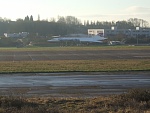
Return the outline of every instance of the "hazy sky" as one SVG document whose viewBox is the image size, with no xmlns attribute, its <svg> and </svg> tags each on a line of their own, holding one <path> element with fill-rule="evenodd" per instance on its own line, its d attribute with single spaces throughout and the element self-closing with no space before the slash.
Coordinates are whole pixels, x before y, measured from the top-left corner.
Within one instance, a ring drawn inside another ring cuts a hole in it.
<svg viewBox="0 0 150 113">
<path fill-rule="evenodd" d="M 37 20 L 38 16 L 38 14 L 40 15 L 40 19 L 51 19 L 52 17 L 56 18 L 59 16 L 74 16 L 83 21 L 84 20 L 90 20 L 109 21 L 126 20 L 130 18 L 138 18 L 146 20 L 150 22 L 150 0 L 1 0 L 0 13 L 0 17 L 4 18 L 8 18 L 12 20 L 17 20 L 15 19 L 20 18 L 24 19 L 26 15 L 33 15 L 34 20 Z"/>
</svg>

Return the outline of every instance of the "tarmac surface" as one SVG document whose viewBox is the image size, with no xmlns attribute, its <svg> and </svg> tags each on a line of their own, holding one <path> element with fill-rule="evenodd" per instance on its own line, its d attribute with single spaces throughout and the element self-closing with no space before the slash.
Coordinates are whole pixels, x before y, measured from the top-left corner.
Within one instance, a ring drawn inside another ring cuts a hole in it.
<svg viewBox="0 0 150 113">
<path fill-rule="evenodd" d="M 30 73 L 26 74 L 22 73 L 18 74 L 1 74 L 0 77 L 0 89 L 1 95 L 19 95 L 30 96 L 55 97 L 98 97 L 96 96 L 115 94 L 126 93 L 129 89 L 138 88 L 146 88 L 150 89 L 150 72 L 146 71 L 148 72 L 136 72 L 116 73 L 118 72 L 110 73 L 95 72 L 87 73 Z"/>
<path fill-rule="evenodd" d="M 150 59 L 150 49 L 146 49 L 148 50 L 86 50 L 62 51 L 23 51 L 19 52 L 15 51 L 6 52 L 4 51 L 0 51 L 0 61 L 35 61 L 52 60 L 89 60 L 108 59 Z"/>
</svg>

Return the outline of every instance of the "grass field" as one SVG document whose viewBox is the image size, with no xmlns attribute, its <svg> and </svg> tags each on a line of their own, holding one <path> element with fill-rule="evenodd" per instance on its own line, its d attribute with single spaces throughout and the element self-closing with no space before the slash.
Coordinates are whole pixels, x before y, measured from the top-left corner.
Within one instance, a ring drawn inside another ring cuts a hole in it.
<svg viewBox="0 0 150 113">
<path fill-rule="evenodd" d="M 5 48 L 1 47 L 0 50 L 1 51 L 44 51 L 42 50 L 46 51 L 44 50 L 49 51 L 68 51 L 72 50 L 70 51 L 77 50 L 144 50 L 142 49 L 146 50 L 150 50 L 150 46 L 93 46 L 87 47 L 89 46 L 85 46 L 81 47 L 33 47 L 17 48 Z"/>
<path fill-rule="evenodd" d="M 25 72 L 92 72 L 102 72 L 121 71 L 150 71 L 150 60 L 149 58 L 145 59 L 144 58 L 140 59 L 115 59 L 111 58 L 113 59 L 106 59 L 108 60 L 103 59 L 87 60 L 89 59 L 69 60 L 43 60 L 37 61 L 39 60 L 33 61 L 21 61 L 23 60 L 17 61 L 0 61 L 0 73 Z M 103 46 L 99 47 L 65 47 L 45 48 L 0 48 L 0 52 L 7 52 L 5 53 L 14 52 L 18 52 L 27 51 L 29 52 L 36 51 L 40 52 L 45 51 L 50 53 L 53 51 L 87 51 L 91 50 L 95 51 L 102 50 L 110 50 L 113 54 L 113 50 L 123 50 L 121 51 L 131 50 L 135 51 L 137 50 L 139 51 L 150 50 L 150 46 Z M 60 57 L 61 59 L 61 54 Z"/>
<path fill-rule="evenodd" d="M 77 51 L 81 52 L 89 51 L 110 50 L 111 53 L 116 54 L 115 50 L 124 51 L 123 54 L 129 53 L 125 50 L 131 50 L 136 52 L 133 55 L 139 56 L 135 57 L 127 58 L 122 56 L 124 59 L 98 59 L 92 60 L 88 59 L 72 60 L 39 60 L 31 61 L 33 60 L 25 61 L 22 60 L 18 61 L 14 60 L 6 61 L 0 60 L 0 73 L 15 73 L 34 72 L 39 73 L 46 72 L 112 72 L 121 71 L 119 72 L 126 71 L 150 71 L 150 61 L 149 54 L 150 46 L 103 46 L 99 47 L 67 47 L 45 48 L 38 48 L 40 47 L 34 48 L 0 48 L 0 57 L 14 58 L 14 53 L 20 57 L 23 56 L 18 54 L 21 53 L 21 55 L 23 51 L 27 53 L 32 52 L 29 56 L 34 57 L 37 53 L 32 56 L 33 52 L 38 52 L 39 55 L 43 51 L 50 53 L 56 51 L 60 52 L 62 51 L 66 51 L 65 54 L 69 51 Z M 42 98 L 38 97 L 32 98 L 22 97 L 18 93 L 18 97 L 6 96 L 0 96 L 0 113 L 150 113 L 150 90 L 140 89 L 132 90 L 127 93 L 119 95 L 105 96 L 90 98 L 51 98 L 53 97 L 46 98 Z M 144 55 L 139 51 L 146 51 Z M 10 53 L 5 56 L 5 52 Z M 109 52 L 108 56 L 111 57 Z M 118 51 L 116 55 L 119 55 Z M 105 56 L 107 57 L 107 52 Z M 60 57 L 64 54 L 61 54 L 60 56 Z M 102 54 L 97 54 L 100 55 Z"/>
<path fill-rule="evenodd" d="M 88 60 L 77 60 L 79 61 L 73 60 L 62 60 L 58 61 L 28 61 L 10 62 L 0 62 L 0 72 L 3 73 L 21 72 L 58 72 L 103 72 L 120 71 L 150 71 L 150 60 L 92 60 L 94 61 Z"/>
</svg>

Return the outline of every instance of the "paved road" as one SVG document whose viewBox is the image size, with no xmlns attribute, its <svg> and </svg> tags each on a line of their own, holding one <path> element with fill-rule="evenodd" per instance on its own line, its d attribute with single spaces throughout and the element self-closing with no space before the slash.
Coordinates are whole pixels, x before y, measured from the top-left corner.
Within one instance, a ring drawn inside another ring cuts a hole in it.
<svg viewBox="0 0 150 113">
<path fill-rule="evenodd" d="M 150 59 L 150 49 L 148 50 L 114 50 L 86 50 L 68 51 L 33 51 L 15 52 L 17 51 L 11 52 L 13 51 L 8 52 L 2 51 L 0 53 L 0 61 L 32 61 L 49 60 L 87 60 L 104 59 Z"/>
<path fill-rule="evenodd" d="M 41 73 L 35 74 L 36 73 L 20 74 L 10 74 L 12 75 L 6 74 L 1 74 L 0 77 L 0 89 L 1 95 L 7 95 L 5 94 L 15 95 L 22 94 L 28 96 L 42 96 L 63 97 L 90 97 L 103 95 L 108 94 L 117 94 L 125 92 L 129 89 L 134 88 L 150 88 L 150 72 L 137 72 L 131 73 L 132 72 L 128 73 L 45 73 L 39 74 Z"/>
</svg>

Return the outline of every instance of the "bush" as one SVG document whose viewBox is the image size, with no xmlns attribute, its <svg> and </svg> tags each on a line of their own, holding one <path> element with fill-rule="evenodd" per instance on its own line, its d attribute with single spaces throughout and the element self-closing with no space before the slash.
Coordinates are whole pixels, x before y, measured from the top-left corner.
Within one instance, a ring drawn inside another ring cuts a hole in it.
<svg viewBox="0 0 150 113">
<path fill-rule="evenodd" d="M 145 89 L 132 89 L 134 90 L 130 90 L 128 93 L 119 95 L 114 95 L 107 97 L 87 98 L 25 98 L 7 97 L 0 97 L 0 113 L 128 113 L 143 113 L 149 110 L 150 108 L 150 94 L 149 90 Z"/>
<path fill-rule="evenodd" d="M 148 89 L 133 89 L 129 91 L 127 95 L 128 97 L 133 99 L 139 102 L 144 101 L 148 102 L 149 100 L 150 102 L 150 90 Z"/>
<path fill-rule="evenodd" d="M 29 106 L 36 106 L 36 104 L 34 103 L 30 103 L 25 100 L 26 99 L 12 97 L 2 97 L 4 98 L 0 98 L 0 107 L 3 108 L 14 107 L 18 109 L 22 108 L 20 107 Z"/>
</svg>

